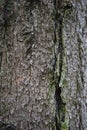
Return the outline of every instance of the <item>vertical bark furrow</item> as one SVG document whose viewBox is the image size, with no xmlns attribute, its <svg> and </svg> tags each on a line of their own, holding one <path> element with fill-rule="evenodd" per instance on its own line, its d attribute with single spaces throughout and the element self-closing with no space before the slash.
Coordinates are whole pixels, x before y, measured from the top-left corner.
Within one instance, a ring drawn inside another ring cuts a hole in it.
<svg viewBox="0 0 87 130">
<path fill-rule="evenodd" d="M 62 75 L 63 67 L 64 51 L 63 42 L 63 16 L 62 12 L 60 13 L 62 7 L 62 3 L 60 1 L 54 0 L 54 55 L 53 59 L 56 59 L 53 61 L 55 61 L 53 65 L 53 79 L 55 82 L 55 92 L 56 108 L 55 118 L 56 126 L 56 130 L 61 130 L 62 128 L 62 123 L 65 122 L 65 103 L 63 101 L 62 96 L 61 98 L 62 88 L 60 88 L 64 86 L 60 86 L 61 79 Z"/>
</svg>

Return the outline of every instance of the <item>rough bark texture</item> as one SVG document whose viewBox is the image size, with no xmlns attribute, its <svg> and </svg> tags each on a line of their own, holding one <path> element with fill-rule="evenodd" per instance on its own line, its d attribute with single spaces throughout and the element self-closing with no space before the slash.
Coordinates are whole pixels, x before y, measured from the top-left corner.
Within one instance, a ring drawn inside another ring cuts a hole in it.
<svg viewBox="0 0 87 130">
<path fill-rule="evenodd" d="M 83 1 L 77 2 L 76 0 L 74 3 L 73 1 L 73 6 L 72 10 L 70 10 L 66 13 L 65 24 L 65 44 L 67 60 L 67 69 L 66 74 L 67 84 L 68 88 L 67 86 L 66 96 L 65 99 L 67 99 L 67 105 L 66 105 L 69 117 L 70 130 L 86 130 L 87 128 L 87 109 L 86 102 L 87 96 L 86 98 L 87 85 L 86 80 L 87 80 L 85 72 L 87 72 L 86 69 L 87 68 L 86 63 L 86 50 L 85 33 L 85 7 Z"/>
<path fill-rule="evenodd" d="M 2 121 L 8 123 L 10 122 L 15 124 L 17 128 L 18 129 L 35 130 L 39 130 L 43 129 L 47 130 L 51 127 L 53 115 L 54 115 L 54 101 L 53 103 L 54 97 L 51 95 L 54 95 L 54 91 L 50 96 L 49 93 L 49 83 L 50 78 L 49 78 L 51 66 L 52 48 L 52 34 L 53 32 L 51 11 L 53 7 L 52 6 L 51 0 L 49 2 L 45 1 L 39 2 L 41 1 L 28 1 L 20 0 L 22 1 L 9 0 L 11 1 L 7 0 L 3 2 L 3 13 L 2 17 L 3 21 L 2 22 L 3 26 L 1 25 L 3 33 L 1 31 L 2 35 L 2 44 L 3 48 L 1 52 L 1 78 L 0 83 L 1 81 L 0 102 L 0 117 Z"/>
<path fill-rule="evenodd" d="M 87 16 L 86 1 L 80 0 L 81 1 L 71 0 L 18 0 L 1 0 L 0 3 L 0 130 L 87 130 L 87 73 L 87 38 L 86 40 L 87 32 Z"/>
</svg>

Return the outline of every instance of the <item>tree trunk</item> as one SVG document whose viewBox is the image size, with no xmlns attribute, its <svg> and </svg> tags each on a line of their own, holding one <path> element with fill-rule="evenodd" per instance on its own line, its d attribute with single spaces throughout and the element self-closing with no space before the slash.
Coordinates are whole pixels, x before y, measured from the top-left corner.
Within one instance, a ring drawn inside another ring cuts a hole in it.
<svg viewBox="0 0 87 130">
<path fill-rule="evenodd" d="M 18 0 L 2 0 L 0 3 L 0 126 L 1 130 L 64 130 L 87 130 L 87 95 L 87 73 L 87 53 L 86 55 L 87 41 L 86 37 L 87 29 L 86 6 L 85 0 L 76 1 L 72 0 L 62 0 L 64 1 L 56 0 Z"/>
</svg>

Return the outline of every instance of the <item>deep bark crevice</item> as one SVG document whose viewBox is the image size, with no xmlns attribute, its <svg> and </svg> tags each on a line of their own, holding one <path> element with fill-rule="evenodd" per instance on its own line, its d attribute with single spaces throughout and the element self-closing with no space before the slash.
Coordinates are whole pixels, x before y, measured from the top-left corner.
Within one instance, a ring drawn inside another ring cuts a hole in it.
<svg viewBox="0 0 87 130">
<path fill-rule="evenodd" d="M 56 113 L 55 117 L 56 121 L 56 130 L 61 130 L 61 122 L 64 122 L 65 118 L 65 114 L 64 116 L 65 113 L 62 113 L 62 110 L 65 106 L 65 104 L 62 99 L 61 95 L 62 91 L 60 85 L 62 72 L 63 62 L 63 50 L 64 52 L 63 45 L 62 41 L 63 43 L 62 38 L 62 24 L 61 26 L 62 22 L 62 18 L 59 22 L 59 41 L 58 52 L 60 56 L 58 63 L 59 61 L 59 75 L 57 76 L 57 80 L 55 86 L 56 89 L 55 92 L 56 108 Z"/>
<path fill-rule="evenodd" d="M 56 109 L 55 118 L 56 130 L 61 130 L 62 128 L 62 122 L 66 121 L 65 120 L 65 104 L 62 99 L 61 95 L 62 91 L 60 85 L 62 73 L 63 63 L 64 54 L 63 39 L 63 18 L 61 14 L 60 13 L 59 14 L 60 10 L 57 10 L 61 8 L 61 2 L 59 1 L 54 0 L 54 15 L 55 13 L 54 21 L 54 57 L 55 61 L 54 59 L 53 70 L 53 79 L 55 82 L 55 93 Z M 56 73 L 57 65 L 57 61 L 59 65 L 58 72 L 59 70 L 59 74 Z M 55 46 L 57 46 L 57 51 L 56 51 L 55 47 L 56 48 Z M 59 59 L 58 61 L 58 57 L 59 55 Z M 58 39 L 56 38 L 58 37 Z M 56 81 L 55 79 L 56 77 Z M 57 35 L 58 33 L 58 36 Z"/>
</svg>

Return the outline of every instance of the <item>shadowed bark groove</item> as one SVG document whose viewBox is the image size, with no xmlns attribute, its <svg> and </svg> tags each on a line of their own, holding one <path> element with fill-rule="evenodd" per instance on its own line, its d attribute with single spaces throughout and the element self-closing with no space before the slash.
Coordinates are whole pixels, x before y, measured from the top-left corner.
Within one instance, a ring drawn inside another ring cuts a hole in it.
<svg viewBox="0 0 87 130">
<path fill-rule="evenodd" d="M 54 55 L 53 60 L 54 58 L 53 67 L 53 79 L 55 82 L 55 94 L 56 106 L 55 121 L 56 126 L 56 130 L 61 130 L 62 128 L 62 123 L 65 122 L 65 103 L 63 101 L 62 96 L 61 98 L 62 89 L 60 85 L 61 79 L 63 68 L 64 51 L 63 40 L 63 17 L 61 13 L 60 12 L 61 10 L 60 9 L 62 8 L 62 4 L 60 0 L 56 1 L 58 0 L 54 0 Z M 55 71 L 58 70 L 58 72 Z"/>
</svg>

